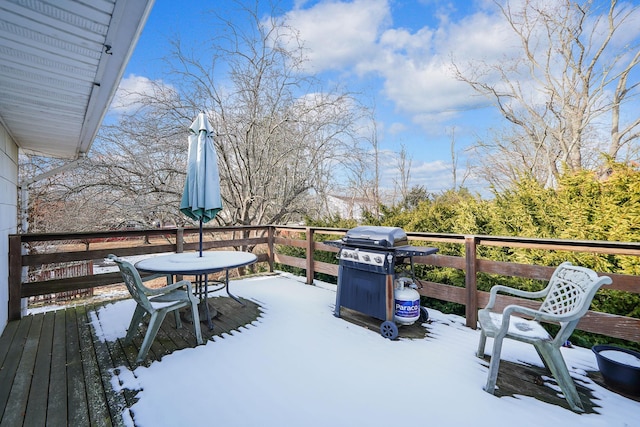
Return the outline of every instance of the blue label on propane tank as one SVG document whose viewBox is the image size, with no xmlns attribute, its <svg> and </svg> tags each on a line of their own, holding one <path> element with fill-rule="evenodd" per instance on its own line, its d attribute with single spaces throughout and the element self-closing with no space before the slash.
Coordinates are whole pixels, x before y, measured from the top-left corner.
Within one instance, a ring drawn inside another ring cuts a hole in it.
<svg viewBox="0 0 640 427">
<path fill-rule="evenodd" d="M 414 317 L 419 316 L 420 305 L 419 304 L 419 300 L 409 301 L 395 300 L 395 315 L 399 317 L 405 317 L 410 318 Z"/>
</svg>

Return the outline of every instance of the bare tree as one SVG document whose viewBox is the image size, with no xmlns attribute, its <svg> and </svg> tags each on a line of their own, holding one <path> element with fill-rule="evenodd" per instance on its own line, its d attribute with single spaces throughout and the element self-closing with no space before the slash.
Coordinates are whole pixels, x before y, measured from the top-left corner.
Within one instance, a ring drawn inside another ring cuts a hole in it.
<svg viewBox="0 0 640 427">
<path fill-rule="evenodd" d="M 317 80 L 303 74 L 304 50 L 295 30 L 275 18 L 261 20 L 256 9 L 240 8 L 252 25 L 247 32 L 218 15 L 217 20 L 229 29 L 224 37 L 213 41 L 213 64 L 189 58 L 176 51 L 183 67 L 176 72 L 195 89 L 194 98 L 200 98 L 209 108 L 212 122 L 218 133 L 215 138 L 218 150 L 225 208 L 222 217 L 229 224 L 280 223 L 314 213 L 313 195 L 325 195 L 340 175 L 337 171 L 362 161 L 358 123 L 362 110 L 354 96 L 338 91 L 328 91 L 320 87 Z M 221 60 L 229 70 L 225 84 L 215 84 L 215 66 Z"/>
<path fill-rule="evenodd" d="M 378 139 L 377 126 L 374 116 L 371 120 L 372 126 L 372 130 L 371 143 L 373 151 L 373 172 L 372 193 L 374 205 L 373 213 L 377 218 L 380 214 L 380 209 L 379 209 L 381 201 L 380 194 L 380 159 L 379 157 L 380 153 Z M 369 161 L 365 163 L 369 166 Z"/>
<path fill-rule="evenodd" d="M 59 181 L 66 194 L 101 201 L 114 224 L 124 220 L 139 222 L 147 226 L 157 223 L 180 224 L 187 219 L 179 214 L 178 208 L 184 182 L 187 151 L 187 128 L 200 110 L 206 113 L 214 128 L 224 207 L 215 220 L 222 225 L 283 223 L 316 214 L 321 208 L 314 200 L 333 188 L 346 170 L 355 170 L 365 163 L 361 124 L 366 111 L 352 94 L 321 87 L 317 80 L 304 73 L 304 50 L 296 31 L 277 18 L 262 19 L 257 2 L 250 7 L 235 3 L 247 19 L 232 22 L 221 15 L 215 15 L 212 24 L 222 27 L 221 36 L 198 47 L 185 47 L 178 39 L 173 42 L 174 49 L 167 61 L 170 71 L 165 80 L 155 81 L 151 92 L 127 94 L 136 110 L 112 125 L 103 127 L 82 181 L 69 178 Z"/>
<path fill-rule="evenodd" d="M 381 195 L 380 192 L 380 155 L 377 126 L 374 116 L 375 115 L 374 108 L 367 113 L 363 114 L 362 121 L 369 124 L 364 132 L 370 131 L 370 136 L 362 138 L 362 146 L 363 150 L 357 154 L 353 160 L 349 162 L 348 167 L 344 168 L 347 185 L 339 189 L 343 194 L 351 200 L 351 203 L 369 211 L 376 217 L 380 214 Z"/>
<path fill-rule="evenodd" d="M 640 119 L 632 112 L 637 109 L 638 85 L 637 72 L 640 56 L 637 29 L 632 23 L 640 12 L 637 8 L 611 0 L 607 10 L 599 10 L 599 3 L 591 1 L 576 2 L 569 0 L 554 2 L 527 0 L 523 2 L 495 2 L 519 42 L 522 55 L 514 59 L 505 58 L 498 63 L 475 61 L 464 67 L 454 61 L 454 68 L 457 78 L 471 85 L 476 91 L 494 101 L 499 112 L 513 126 L 509 138 L 478 146 L 482 152 L 491 152 L 489 167 L 494 168 L 495 161 L 508 164 L 502 166 L 518 173 L 533 173 L 541 182 L 551 185 L 565 166 L 572 172 L 586 167 L 593 168 L 602 161 L 601 153 L 608 154 L 613 160 L 625 160 L 624 153 L 634 152 L 640 133 Z M 622 43 L 626 31 L 636 32 L 636 38 L 626 43 Z M 603 137 L 607 121 L 610 129 L 609 137 Z"/>
<path fill-rule="evenodd" d="M 457 183 L 458 156 L 455 150 L 455 127 L 451 129 L 450 138 L 450 150 L 451 156 L 452 172 L 453 190 L 456 190 L 458 184 Z"/>
<path fill-rule="evenodd" d="M 184 129 L 177 130 L 174 123 L 163 116 L 148 114 L 123 117 L 118 124 L 103 126 L 89 158 L 74 169 L 55 176 L 49 180 L 46 193 L 39 199 L 39 203 L 72 212 L 64 218 L 74 217 L 74 221 L 67 224 L 56 224 L 56 230 L 82 230 L 112 228 L 163 226 L 170 225 L 184 225 L 186 218 L 179 214 L 178 208 L 181 198 L 186 166 L 186 133 Z"/>
<path fill-rule="evenodd" d="M 396 188 L 399 190 L 400 196 L 401 201 L 407 200 L 409 193 L 410 189 L 409 184 L 412 162 L 412 157 L 408 155 L 405 144 L 401 144 L 401 148 L 396 157 L 397 164 L 398 178 L 394 179 Z"/>
</svg>

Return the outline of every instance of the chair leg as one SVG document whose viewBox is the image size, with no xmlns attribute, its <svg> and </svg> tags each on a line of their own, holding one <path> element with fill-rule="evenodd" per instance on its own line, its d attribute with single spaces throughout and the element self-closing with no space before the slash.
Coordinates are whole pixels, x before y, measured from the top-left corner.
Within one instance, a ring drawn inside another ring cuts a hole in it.
<svg viewBox="0 0 640 427">
<path fill-rule="evenodd" d="M 178 329 L 182 327 L 182 323 L 180 317 L 179 309 L 175 309 L 177 310 L 174 310 L 174 316 L 177 330 Z"/>
<path fill-rule="evenodd" d="M 576 412 L 584 412 L 584 408 L 578 393 L 574 382 L 570 375 L 569 371 L 563 358 L 560 349 L 551 345 L 541 342 L 536 348 L 541 356 L 545 364 L 551 372 L 554 377 L 557 381 L 571 409 Z"/>
<path fill-rule="evenodd" d="M 150 322 L 141 347 L 139 351 L 138 356 L 136 362 L 140 363 L 144 360 L 161 325 L 166 315 L 166 311 L 160 310 L 154 312 L 151 316 Z"/>
<path fill-rule="evenodd" d="M 197 344 L 203 344 L 203 338 L 202 338 L 200 322 L 197 302 L 191 301 L 191 305 L 192 315 L 194 326 L 194 331 L 196 336 Z"/>
<path fill-rule="evenodd" d="M 485 391 L 491 394 L 494 394 L 499 368 L 501 353 L 502 342 L 504 337 L 494 337 L 493 350 L 491 356 L 487 381 L 485 388 Z"/>
<path fill-rule="evenodd" d="M 478 347 L 476 354 L 477 357 L 482 358 L 484 357 L 485 348 L 486 340 L 487 337 L 484 331 L 484 330 L 481 329 L 480 333 L 480 337 Z"/>
<path fill-rule="evenodd" d="M 552 369 L 548 362 L 547 363 L 547 358 L 543 352 L 542 351 L 539 345 L 535 345 L 534 343 L 534 346 L 544 366 L 548 371 L 552 371 Z"/>
<path fill-rule="evenodd" d="M 138 305 L 137 304 L 129 326 L 127 332 L 124 342 L 125 344 L 129 344 L 132 340 L 134 335 L 136 334 L 145 314 L 147 313 L 143 308 Z"/>
</svg>

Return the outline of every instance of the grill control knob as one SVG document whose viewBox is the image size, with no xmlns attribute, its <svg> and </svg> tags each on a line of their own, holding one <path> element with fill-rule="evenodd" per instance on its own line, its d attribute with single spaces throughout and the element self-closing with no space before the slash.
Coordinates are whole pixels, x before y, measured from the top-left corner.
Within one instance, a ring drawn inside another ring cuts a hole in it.
<svg viewBox="0 0 640 427">
<path fill-rule="evenodd" d="M 363 255 L 363 260 L 367 262 L 370 261 L 370 256 L 366 254 Z"/>
<path fill-rule="evenodd" d="M 383 260 L 381 256 L 375 256 L 374 259 L 375 262 L 379 264 L 380 264 L 384 261 Z"/>
</svg>

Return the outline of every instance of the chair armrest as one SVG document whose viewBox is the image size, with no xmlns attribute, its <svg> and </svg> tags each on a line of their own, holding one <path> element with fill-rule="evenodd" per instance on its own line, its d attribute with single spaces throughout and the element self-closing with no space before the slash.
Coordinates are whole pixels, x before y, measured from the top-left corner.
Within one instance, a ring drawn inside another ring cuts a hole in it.
<svg viewBox="0 0 640 427">
<path fill-rule="evenodd" d="M 575 314 L 567 315 L 558 315 L 517 305 L 510 305 L 504 308 L 503 315 L 503 324 L 506 317 L 508 322 L 508 317 L 515 313 L 521 314 L 532 317 L 535 321 L 558 322 L 556 323 L 570 321 L 581 316 Z"/>
<path fill-rule="evenodd" d="M 546 296 L 548 289 L 545 288 L 544 290 L 533 292 L 525 291 L 510 287 L 502 285 L 496 285 L 491 288 L 489 301 L 487 304 L 486 309 L 491 309 L 495 304 L 498 292 L 501 292 L 525 298 L 531 299 L 540 298 Z"/>
<path fill-rule="evenodd" d="M 515 313 L 522 314 L 532 317 L 536 320 L 540 320 L 543 316 L 548 318 L 548 313 L 541 312 L 541 311 L 517 305 L 508 305 L 503 312 L 503 317 L 508 319 L 508 317 Z"/>
</svg>

